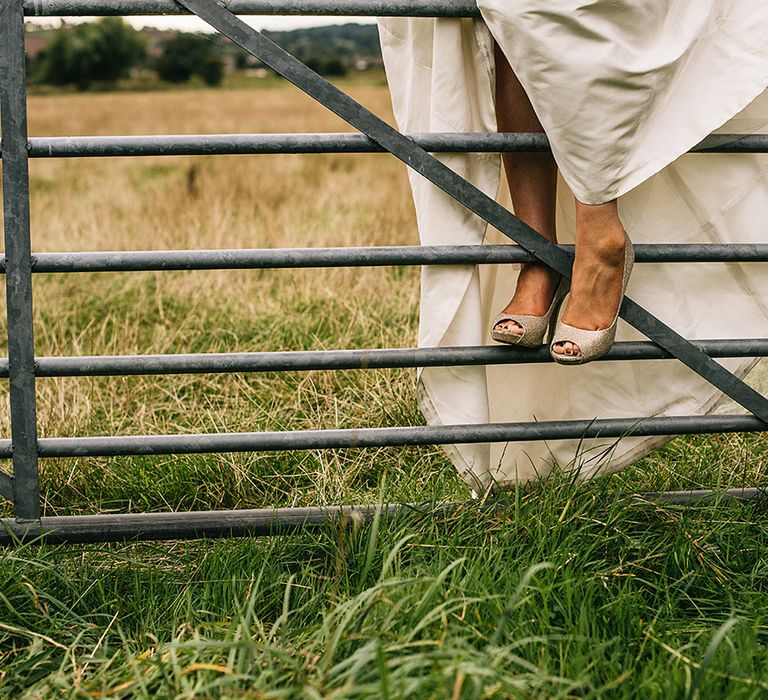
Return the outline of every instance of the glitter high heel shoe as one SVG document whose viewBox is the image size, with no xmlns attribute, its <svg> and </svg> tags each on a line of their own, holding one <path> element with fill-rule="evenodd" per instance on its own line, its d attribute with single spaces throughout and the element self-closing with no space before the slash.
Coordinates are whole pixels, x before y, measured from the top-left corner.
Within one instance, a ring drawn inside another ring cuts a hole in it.
<svg viewBox="0 0 768 700">
<path fill-rule="evenodd" d="M 561 321 L 557 323 L 554 334 L 550 342 L 550 355 L 557 363 L 575 365 L 587 363 L 603 356 L 608 352 L 614 343 L 620 307 L 627 287 L 634 262 L 634 249 L 631 241 L 625 231 L 625 247 L 624 264 L 621 299 L 613 321 L 609 327 L 604 329 L 592 330 L 583 329 L 571 326 Z M 569 342 L 579 347 L 579 352 L 572 355 L 567 355 L 554 351 L 554 345 Z"/>
<path fill-rule="evenodd" d="M 532 348 L 540 347 L 543 343 L 548 330 L 551 337 L 554 328 L 554 324 L 557 318 L 557 310 L 568 292 L 569 286 L 569 281 L 562 277 L 549 308 L 545 314 L 541 316 L 508 313 L 502 312 L 497 315 L 492 324 L 491 333 L 492 338 L 498 342 Z M 504 330 L 496 327 L 505 321 L 513 321 L 521 327 L 523 332 L 518 334 Z"/>
</svg>

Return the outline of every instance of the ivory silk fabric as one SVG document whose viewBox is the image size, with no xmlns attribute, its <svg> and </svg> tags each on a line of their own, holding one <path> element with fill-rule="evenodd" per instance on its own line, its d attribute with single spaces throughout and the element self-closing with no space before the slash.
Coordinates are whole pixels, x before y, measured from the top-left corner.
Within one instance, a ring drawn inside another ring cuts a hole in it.
<svg viewBox="0 0 768 700">
<path fill-rule="evenodd" d="M 685 154 L 709 133 L 768 133 L 768 2 L 761 0 L 479 0 L 482 19 L 379 18 L 382 47 L 397 125 L 404 132 L 496 132 L 494 97 L 495 73 L 493 42 L 495 38 L 523 84 L 550 139 L 560 173 L 557 208 L 559 241 L 573 243 L 575 223 L 573 196 L 589 204 L 618 198 L 621 219 L 634 243 L 759 242 L 768 239 L 768 155 Z M 595 362 L 578 368 L 551 364 L 423 369 L 418 380 L 419 403 L 430 425 L 705 414 L 724 404 L 721 393 L 677 361 Z M 627 294 L 688 339 L 768 336 L 768 274 L 760 264 L 637 264 Z M 545 476 L 555 467 L 578 469 L 582 479 L 623 468 L 669 438 L 627 438 L 616 440 L 530 442 L 450 446 L 446 449 L 460 474 L 475 490 Z M 419 347 L 494 344 L 489 335 L 490 319 L 512 298 L 518 266 L 458 265 L 423 267 Z M 498 243 L 510 241 L 409 169 L 422 245 Z M 510 207 L 498 154 L 442 154 L 440 159 L 489 195 Z M 755 366 L 755 359 L 727 359 L 721 364 L 743 376 Z M 617 340 L 645 339 L 620 321 Z"/>
</svg>

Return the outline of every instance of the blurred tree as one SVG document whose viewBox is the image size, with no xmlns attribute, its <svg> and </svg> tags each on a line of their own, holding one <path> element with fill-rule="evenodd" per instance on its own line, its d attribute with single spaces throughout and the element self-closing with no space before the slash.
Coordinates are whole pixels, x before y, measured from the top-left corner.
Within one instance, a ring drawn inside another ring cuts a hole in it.
<svg viewBox="0 0 768 700">
<path fill-rule="evenodd" d="M 42 82 L 57 85 L 76 84 L 79 89 L 87 89 L 93 81 L 113 81 L 128 74 L 130 70 L 145 57 L 146 43 L 141 34 L 118 17 L 106 17 L 98 21 L 71 26 L 64 26 L 56 32 L 40 59 L 36 77 Z"/>
<path fill-rule="evenodd" d="M 223 61 L 214 51 L 214 44 L 205 36 L 187 33 L 180 33 L 164 43 L 162 53 L 155 62 L 155 67 L 161 79 L 168 82 L 179 83 L 189 80 L 193 74 L 198 74 L 208 85 L 218 85 L 221 81 L 223 74 Z"/>
<path fill-rule="evenodd" d="M 342 60 L 338 57 L 324 58 L 319 58 L 313 57 L 305 60 L 306 65 L 319 74 L 326 76 L 345 76 L 347 73 L 347 69 Z"/>
<path fill-rule="evenodd" d="M 348 73 L 345 65 L 341 59 L 337 57 L 332 57 L 325 60 L 324 63 L 322 73 L 329 76 L 344 76 Z"/>
<path fill-rule="evenodd" d="M 203 58 L 196 72 L 202 79 L 206 85 L 213 86 L 217 86 L 221 83 L 224 73 L 224 64 L 221 58 L 211 53 Z"/>
<path fill-rule="evenodd" d="M 242 51 L 237 51 L 235 54 L 235 66 L 237 70 L 243 70 L 248 68 L 249 63 L 248 54 Z"/>
</svg>

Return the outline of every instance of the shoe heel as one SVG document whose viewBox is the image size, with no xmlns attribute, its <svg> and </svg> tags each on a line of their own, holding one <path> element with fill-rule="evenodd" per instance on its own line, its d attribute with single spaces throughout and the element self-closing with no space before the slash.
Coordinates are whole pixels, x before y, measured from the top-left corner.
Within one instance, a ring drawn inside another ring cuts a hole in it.
<svg viewBox="0 0 768 700">
<path fill-rule="evenodd" d="M 554 334 L 550 341 L 550 354 L 555 362 L 568 365 L 584 364 L 604 356 L 614 344 L 619 314 L 627 288 L 634 261 L 634 246 L 625 231 L 625 244 L 624 267 L 620 302 L 612 323 L 608 328 L 596 330 L 590 330 L 574 327 L 562 322 L 558 323 Z M 579 346 L 580 351 L 579 355 L 569 356 L 554 352 L 554 345 L 566 342 L 570 342 Z"/>
<path fill-rule="evenodd" d="M 552 311 L 549 321 L 545 344 L 550 345 L 556 331 L 560 311 L 568 294 L 564 294 L 557 302 Z"/>
<path fill-rule="evenodd" d="M 544 341 L 552 333 L 553 323 L 557 318 L 560 307 L 569 287 L 569 282 L 565 278 L 561 278 L 547 313 L 541 316 L 501 313 L 495 318 L 491 327 L 491 337 L 498 342 L 536 349 L 540 347 Z M 496 330 L 496 325 L 504 320 L 513 320 L 524 329 L 522 334 L 503 333 Z"/>
</svg>

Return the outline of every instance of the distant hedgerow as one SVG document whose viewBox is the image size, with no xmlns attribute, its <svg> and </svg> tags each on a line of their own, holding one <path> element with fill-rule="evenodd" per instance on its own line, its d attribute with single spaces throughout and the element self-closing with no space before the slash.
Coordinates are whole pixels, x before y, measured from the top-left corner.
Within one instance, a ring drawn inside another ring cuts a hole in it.
<svg viewBox="0 0 768 700">
<path fill-rule="evenodd" d="M 107 17 L 96 21 L 73 26 L 65 25 L 57 31 L 39 60 L 36 77 L 39 82 L 55 85 L 75 85 L 84 91 L 95 81 L 113 81 L 127 75 L 131 69 L 144 59 L 146 51 L 146 42 L 144 37 L 119 17 Z"/>
</svg>

